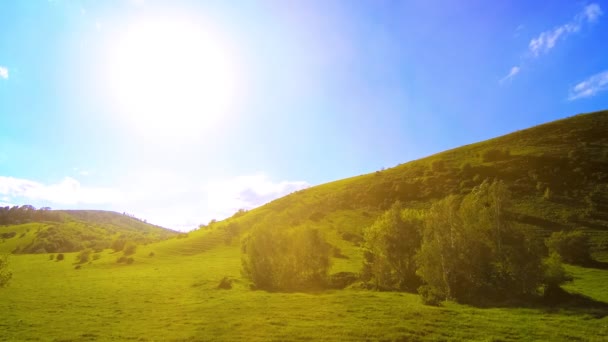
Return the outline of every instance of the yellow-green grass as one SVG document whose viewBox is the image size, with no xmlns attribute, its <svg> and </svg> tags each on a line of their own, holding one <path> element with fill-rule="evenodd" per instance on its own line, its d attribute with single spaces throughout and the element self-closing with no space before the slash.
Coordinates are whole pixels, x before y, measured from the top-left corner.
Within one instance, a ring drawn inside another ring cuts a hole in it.
<svg viewBox="0 0 608 342">
<path fill-rule="evenodd" d="M 65 254 L 65 261 L 51 261 L 46 254 L 12 256 L 11 263 L 14 277 L 9 287 L 0 289 L 0 340 L 54 340 L 63 341 L 118 340 L 159 341 L 171 340 L 214 341 L 351 341 L 355 340 L 388 341 L 459 341 L 466 340 L 489 341 L 555 341 L 578 340 L 602 341 L 608 339 L 608 317 L 584 309 L 566 306 L 510 307 L 479 308 L 452 303 L 439 307 L 423 306 L 418 295 L 406 293 L 380 292 L 352 289 L 325 291 L 313 293 L 273 293 L 251 290 L 247 281 L 240 276 L 240 251 L 237 242 L 227 246 L 222 243 L 203 253 L 189 255 L 168 241 L 139 247 L 132 265 L 119 264 L 114 261 L 122 254 L 103 251 L 99 259 L 75 269 L 76 253 Z M 571 268 L 578 276 L 570 287 L 597 300 L 608 300 L 601 292 L 597 282 L 607 278 L 608 271 Z M 224 275 L 235 280 L 231 290 L 216 289 Z M 185 246 L 194 244 L 189 237 L 181 240 Z M 356 262 L 349 259 L 351 263 L 350 268 L 357 268 Z"/>
</svg>

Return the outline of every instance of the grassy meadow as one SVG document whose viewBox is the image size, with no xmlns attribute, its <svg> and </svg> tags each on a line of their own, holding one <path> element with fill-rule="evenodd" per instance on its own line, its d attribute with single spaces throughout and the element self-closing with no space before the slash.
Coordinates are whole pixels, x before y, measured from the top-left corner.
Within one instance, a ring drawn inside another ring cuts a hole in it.
<svg viewBox="0 0 608 342">
<path fill-rule="evenodd" d="M 273 293 L 249 289 L 249 281 L 240 277 L 240 250 L 236 244 L 228 245 L 220 244 L 203 253 L 189 255 L 188 246 L 199 243 L 195 236 L 181 240 L 182 249 L 177 248 L 177 239 L 141 247 L 135 256 L 135 262 L 130 265 L 116 263 L 116 252 L 102 251 L 99 259 L 75 269 L 76 253 L 65 254 L 65 261 L 54 261 L 46 254 L 17 255 L 10 258 L 14 276 L 10 286 L 0 291 L 0 339 L 5 340 L 44 341 L 87 341 L 110 340 L 162 341 L 167 340 L 198 341 L 202 340 L 297 341 L 323 340 L 332 341 L 368 340 L 373 341 L 563 341 L 568 340 L 603 341 L 608 338 L 608 302 L 606 287 L 608 271 L 570 266 L 568 270 L 574 275 L 575 281 L 565 288 L 582 296 L 573 297 L 572 301 L 553 306 L 546 304 L 509 305 L 485 308 L 474 307 L 448 302 L 440 307 L 424 306 L 417 294 L 371 291 L 354 288 L 307 293 Z M 219 281 L 226 276 L 234 280 L 232 289 L 217 289 Z"/>
</svg>

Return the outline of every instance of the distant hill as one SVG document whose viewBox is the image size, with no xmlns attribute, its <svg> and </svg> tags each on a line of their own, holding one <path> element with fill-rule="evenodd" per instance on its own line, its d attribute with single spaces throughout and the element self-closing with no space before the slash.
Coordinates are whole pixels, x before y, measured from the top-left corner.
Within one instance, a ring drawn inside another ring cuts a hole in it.
<svg viewBox="0 0 608 342">
<path fill-rule="evenodd" d="M 51 210 L 47 208 L 36 209 L 31 206 L 26 205 L 19 207 L 8 207 L 0 208 L 0 252 L 25 253 L 42 253 L 71 252 L 89 248 L 98 250 L 112 247 L 112 243 L 118 240 L 132 241 L 138 244 L 143 244 L 161 241 L 178 235 L 179 233 L 162 227 L 150 224 L 128 215 L 109 211 L 91 210 Z"/>
<path fill-rule="evenodd" d="M 219 230 L 223 230 L 228 239 L 256 225 L 276 225 L 285 227 L 307 225 L 323 229 L 335 245 L 344 247 L 351 257 L 359 258 L 360 252 L 351 248 L 362 240 L 362 229 L 372 223 L 376 217 L 397 200 L 412 208 L 428 208 L 433 202 L 450 194 L 466 194 L 486 179 L 500 179 L 505 181 L 513 195 L 512 216 L 518 221 L 545 234 L 562 229 L 582 228 L 592 235 L 596 250 L 606 250 L 608 238 L 608 110 L 587 114 L 583 114 L 537 126 L 485 141 L 460 147 L 373 173 L 341 180 L 301 190 L 245 213 L 238 213 L 233 217 L 212 225 Z"/>
</svg>

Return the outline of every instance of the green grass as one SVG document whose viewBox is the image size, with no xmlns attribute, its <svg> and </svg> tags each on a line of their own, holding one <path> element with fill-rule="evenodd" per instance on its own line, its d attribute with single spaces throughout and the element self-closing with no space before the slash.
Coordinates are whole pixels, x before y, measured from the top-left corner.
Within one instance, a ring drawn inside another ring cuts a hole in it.
<svg viewBox="0 0 608 342">
<path fill-rule="evenodd" d="M 380 292 L 351 289 L 310 293 L 274 293 L 250 290 L 248 282 L 240 276 L 240 251 L 236 245 L 228 246 L 221 244 L 203 253 L 186 256 L 177 249 L 164 249 L 162 243 L 140 247 L 132 265 L 116 264 L 118 253 L 102 252 L 100 259 L 75 270 L 76 253 L 68 253 L 64 262 L 51 261 L 45 254 L 13 256 L 11 260 L 14 277 L 10 286 L 0 290 L 0 340 L 47 340 L 70 341 L 105 340 L 193 340 L 308 341 L 312 340 L 341 341 L 363 340 L 382 341 L 438 340 L 451 341 L 473 340 L 482 341 L 564 341 L 569 340 L 602 341 L 608 337 L 608 309 L 597 311 L 565 306 L 544 306 L 479 308 L 452 303 L 439 307 L 423 306 L 418 295 L 408 293 Z M 568 289 L 602 301 L 608 301 L 604 290 L 608 271 L 569 267 L 576 277 Z M 224 275 L 235 280 L 231 290 L 216 289 Z"/>
</svg>

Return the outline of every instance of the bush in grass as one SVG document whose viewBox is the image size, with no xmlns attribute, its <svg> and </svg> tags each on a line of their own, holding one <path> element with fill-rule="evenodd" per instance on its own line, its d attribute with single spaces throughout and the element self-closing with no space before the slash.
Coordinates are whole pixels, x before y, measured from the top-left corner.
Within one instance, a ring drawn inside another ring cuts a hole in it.
<svg viewBox="0 0 608 342">
<path fill-rule="evenodd" d="M 123 250 L 123 254 L 126 256 L 135 254 L 137 247 L 138 246 L 134 243 L 130 241 L 126 243 Z"/>
<path fill-rule="evenodd" d="M 545 243 L 550 253 L 556 253 L 560 256 L 562 260 L 568 263 L 583 265 L 589 263 L 592 259 L 590 253 L 589 237 L 580 230 L 576 230 L 568 232 L 561 231 L 552 233 L 550 237 L 545 240 Z"/>
<path fill-rule="evenodd" d="M 231 289 L 232 287 L 232 280 L 225 276 L 226 277 L 223 277 L 218 285 L 218 289 Z"/>
<path fill-rule="evenodd" d="M 324 239 L 320 232 L 316 229 L 307 228 L 289 229 L 282 229 L 275 227 L 261 228 L 255 228 L 243 239 L 242 248 L 242 266 L 243 274 L 251 279 L 256 288 L 267 290 L 301 290 L 312 289 L 326 286 L 328 273 L 330 266 L 331 247 Z"/>
<path fill-rule="evenodd" d="M 54 254 L 50 254 L 49 256 L 49 260 L 51 260 L 51 261 L 55 259 L 55 255 Z"/>
<path fill-rule="evenodd" d="M 56 260 L 56 261 L 60 261 L 64 260 L 64 254 L 60 253 L 58 255 L 57 253 Z"/>
<path fill-rule="evenodd" d="M 9 283 L 12 277 L 12 273 L 9 268 L 9 255 L 0 255 L 0 288 L 8 286 Z"/>
<path fill-rule="evenodd" d="M 89 248 L 87 248 L 83 250 L 77 255 L 77 259 L 78 263 L 85 263 L 89 261 L 90 261 L 91 256 L 93 253 L 93 249 Z"/>
</svg>

